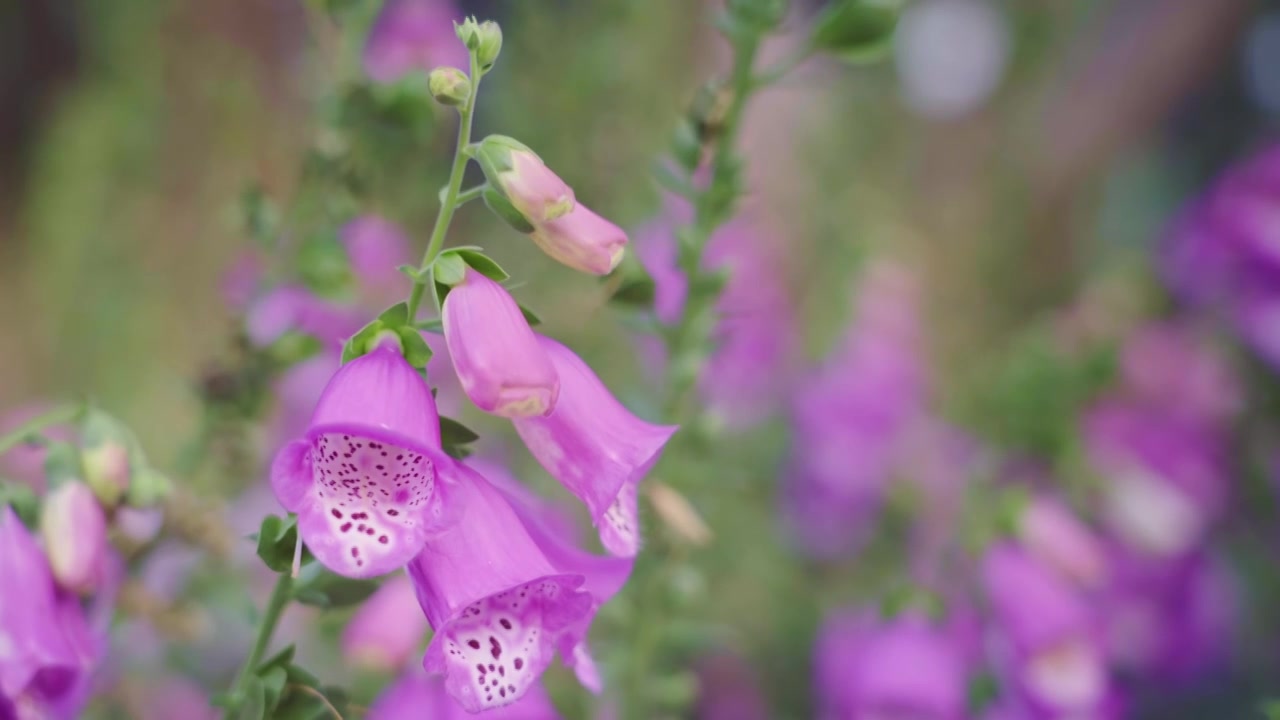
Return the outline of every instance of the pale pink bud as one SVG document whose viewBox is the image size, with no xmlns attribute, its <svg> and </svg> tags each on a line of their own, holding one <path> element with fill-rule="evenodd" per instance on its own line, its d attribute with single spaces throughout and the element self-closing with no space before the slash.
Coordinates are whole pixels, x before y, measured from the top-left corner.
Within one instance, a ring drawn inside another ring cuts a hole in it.
<svg viewBox="0 0 1280 720">
<path fill-rule="evenodd" d="M 571 212 L 553 220 L 534 224 L 533 240 L 543 252 L 566 266 L 580 271 L 598 275 L 608 274 L 621 262 L 628 239 L 624 231 L 619 227 L 578 203 Z"/>
<path fill-rule="evenodd" d="M 567 184 L 545 165 L 537 155 L 527 150 L 511 150 L 509 156 L 510 170 L 498 174 L 497 180 L 511 205 L 534 225 L 559 218 L 573 210 L 575 206 L 574 192 Z"/>
<path fill-rule="evenodd" d="M 60 485 L 46 497 L 40 520 L 40 530 L 52 572 L 58 584 L 69 590 L 85 593 L 94 589 L 101 579 L 104 566 L 107 542 L 105 514 L 90 488 L 83 483 L 71 481 Z"/>
<path fill-rule="evenodd" d="M 83 453 L 83 460 L 86 482 L 103 505 L 112 506 L 118 503 L 128 489 L 131 475 L 130 463 L 127 449 L 121 443 L 108 441 Z"/>
</svg>

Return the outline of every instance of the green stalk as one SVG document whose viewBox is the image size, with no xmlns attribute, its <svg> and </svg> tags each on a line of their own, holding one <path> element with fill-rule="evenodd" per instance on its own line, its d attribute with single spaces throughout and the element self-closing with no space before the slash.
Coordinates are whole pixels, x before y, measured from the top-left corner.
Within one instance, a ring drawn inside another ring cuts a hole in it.
<svg viewBox="0 0 1280 720">
<path fill-rule="evenodd" d="M 466 151 L 469 147 L 476 99 L 478 95 L 482 75 L 479 71 L 476 54 L 472 51 L 470 59 L 470 74 L 472 90 L 459 112 L 460 120 L 456 147 L 447 187 L 427 248 L 419 267 L 419 279 L 415 280 L 408 302 L 408 315 L 411 321 L 415 318 L 428 280 L 426 274 L 441 250 L 455 210 L 459 204 L 459 195 L 465 170 L 469 157 Z"/>
<path fill-rule="evenodd" d="M 269 645 L 280 618 L 291 597 L 293 586 L 293 578 L 289 572 L 283 572 L 278 575 L 276 584 L 259 625 L 255 642 L 231 689 L 231 696 L 238 698 L 243 694 L 245 684 L 254 673 L 261 662 Z M 224 720 L 233 720 L 236 715 L 236 707 L 226 709 L 223 715 Z"/>
<path fill-rule="evenodd" d="M 84 411 L 84 405 L 68 405 L 56 407 L 27 421 L 12 431 L 0 437 L 0 454 L 7 452 L 25 441 L 31 436 L 48 427 L 76 420 Z"/>
</svg>

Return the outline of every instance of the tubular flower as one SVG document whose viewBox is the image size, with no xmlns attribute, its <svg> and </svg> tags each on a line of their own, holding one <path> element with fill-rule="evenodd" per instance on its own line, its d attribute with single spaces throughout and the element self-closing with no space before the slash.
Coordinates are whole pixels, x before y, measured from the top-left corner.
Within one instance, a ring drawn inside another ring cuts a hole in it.
<svg viewBox="0 0 1280 720">
<path fill-rule="evenodd" d="M 11 508 L 5 507 L 0 510 L 0 576 L 5 580 L 0 595 L 0 655 L 0 717 L 24 718 L 28 716 L 58 720 L 76 718 L 86 699 L 89 674 L 98 650 L 92 631 L 77 598 L 57 591 L 47 560 L 36 543 Z"/>
<path fill-rule="evenodd" d="M 574 209 L 576 202 L 573 190 L 561 178 L 548 168 L 536 154 L 526 148 L 510 147 L 507 154 L 507 169 L 496 173 L 495 179 L 507 199 L 518 212 L 533 225 L 557 219 L 565 215 Z"/>
<path fill-rule="evenodd" d="M 605 547 L 615 555 L 634 556 L 640 543 L 637 511 L 637 485 L 658 459 L 662 449 L 678 427 L 652 424 L 635 416 L 616 400 L 587 364 L 565 346 L 551 339 L 539 336 L 539 341 L 560 376 L 561 397 L 553 412 L 545 417 L 518 418 L 513 424 L 532 454 L 546 470 L 587 505 Z"/>
<path fill-rule="evenodd" d="M 341 643 L 343 653 L 349 662 L 361 667 L 382 672 L 393 672 L 404 666 L 408 658 L 416 652 L 426 635 L 428 625 L 417 603 L 413 585 L 406 575 L 397 575 L 386 582 L 360 606 L 343 632 Z"/>
<path fill-rule="evenodd" d="M 377 18 L 368 38 L 363 54 L 363 63 L 366 73 L 377 83 L 392 83 L 413 70 L 428 71 L 439 65 L 466 67 L 469 61 L 466 50 L 456 37 L 453 22 L 459 15 L 455 4 L 449 0 L 387 0 Z"/>
<path fill-rule="evenodd" d="M 533 223 L 532 240 L 544 253 L 566 266 L 582 272 L 598 275 L 606 275 L 614 270 L 622 260 L 628 240 L 626 233 L 618 226 L 579 203 L 568 213 L 551 220 Z"/>
<path fill-rule="evenodd" d="M 442 491 L 437 472 L 438 465 L 449 460 L 441 450 L 438 414 L 428 385 L 392 344 L 383 343 L 371 352 L 346 364 L 332 377 L 317 404 L 304 438 L 287 443 L 277 454 L 271 470 L 271 485 L 283 508 L 298 514 L 299 533 L 318 560 L 334 572 L 351 577 L 368 577 L 389 572 L 407 563 L 422 547 L 430 530 L 444 521 Z"/>
<path fill-rule="evenodd" d="M 411 671 L 405 674 L 383 692 L 374 703 L 368 715 L 369 720 L 419 720 L 423 718 L 434 720 L 467 720 L 474 717 L 447 694 L 442 678 Z M 485 712 L 485 720 L 559 720 L 559 716 L 541 684 L 533 684 L 517 702 Z"/>
<path fill-rule="evenodd" d="M 42 508 L 40 529 L 53 575 L 60 586 L 75 593 L 86 593 L 96 588 L 103 580 L 108 542 L 106 516 L 89 486 L 80 482 L 68 481 L 49 493 Z"/>
<path fill-rule="evenodd" d="M 420 604 L 435 632 L 424 658 L 426 671 L 445 675 L 445 688 L 469 713 L 511 704 L 523 697 L 560 649 L 570 664 L 590 658 L 582 651 L 586 630 L 597 608 L 620 587 L 630 570 L 630 560 L 590 555 L 564 546 L 537 525 L 531 527 L 501 492 L 471 468 L 455 463 L 461 515 L 457 523 L 435 535 L 408 567 Z"/>
<path fill-rule="evenodd" d="M 480 409 L 490 413 L 513 418 L 548 414 L 556 404 L 560 386 L 555 369 L 512 297 L 499 284 L 468 267 L 464 277 L 446 296 L 442 311 L 444 335 L 456 374 L 466 394 Z"/>
</svg>

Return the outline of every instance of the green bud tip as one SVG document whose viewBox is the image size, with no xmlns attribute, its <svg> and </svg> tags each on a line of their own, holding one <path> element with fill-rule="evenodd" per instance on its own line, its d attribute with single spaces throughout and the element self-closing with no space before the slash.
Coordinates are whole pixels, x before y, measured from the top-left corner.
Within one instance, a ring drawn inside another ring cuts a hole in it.
<svg viewBox="0 0 1280 720">
<path fill-rule="evenodd" d="M 454 67 L 444 66 L 433 69 L 428 78 L 428 88 L 433 98 L 438 102 L 445 105 L 454 106 L 462 105 L 469 99 L 472 89 L 471 82 L 464 72 Z"/>
</svg>

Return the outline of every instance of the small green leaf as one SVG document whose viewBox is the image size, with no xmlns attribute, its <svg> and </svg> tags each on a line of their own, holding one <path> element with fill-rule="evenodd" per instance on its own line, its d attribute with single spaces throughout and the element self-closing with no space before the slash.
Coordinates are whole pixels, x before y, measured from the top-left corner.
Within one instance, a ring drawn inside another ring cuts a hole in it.
<svg viewBox="0 0 1280 720">
<path fill-rule="evenodd" d="M 446 252 L 436 258 L 432 266 L 433 276 L 437 284 L 441 284 L 451 287 L 463 282 L 467 266 L 465 260 L 456 253 Z"/>
<path fill-rule="evenodd" d="M 531 327 L 540 325 L 542 322 L 541 318 L 534 312 L 523 305 L 518 305 L 523 317 Z"/>
<path fill-rule="evenodd" d="M 515 208 L 505 196 L 495 189 L 491 187 L 482 194 L 486 206 L 516 231 L 526 234 L 532 233 L 535 229 L 532 223 Z"/>
<path fill-rule="evenodd" d="M 681 167 L 689 171 L 696 170 L 701 160 L 703 147 L 701 138 L 695 123 L 687 118 L 682 118 L 676 127 L 671 146 L 672 154 Z"/>
<path fill-rule="evenodd" d="M 257 538 L 257 553 L 269 569 L 278 573 L 291 571 L 297 539 L 296 517 L 290 516 L 287 520 L 274 515 L 268 515 L 262 522 Z"/>
<path fill-rule="evenodd" d="M 455 249 L 451 251 L 464 260 L 470 267 L 486 277 L 499 283 L 507 280 L 510 276 L 493 260 L 479 250 L 467 249 Z"/>
<path fill-rule="evenodd" d="M 259 674 L 263 673 L 268 669 L 272 667 L 286 667 L 291 663 L 296 651 L 296 645 L 290 644 L 276 654 L 261 663 L 258 667 Z"/>
<path fill-rule="evenodd" d="M 901 6 L 901 0 L 836 0 L 814 24 L 811 39 L 814 48 L 827 51 L 846 61 L 854 63 L 865 63 L 879 60 L 890 52 Z"/>
<path fill-rule="evenodd" d="M 270 713 L 277 705 L 282 698 L 287 679 L 287 672 L 283 666 L 273 666 L 260 673 L 261 680 L 264 688 L 264 698 L 266 710 Z"/>
<path fill-rule="evenodd" d="M 342 358 L 344 364 L 367 353 L 371 342 L 385 327 L 381 320 L 376 319 L 363 327 L 344 344 Z"/>
<path fill-rule="evenodd" d="M 403 355 L 408 363 L 413 367 L 419 369 L 425 368 L 432 358 L 433 352 L 421 335 L 419 331 L 411 326 L 401 327 L 397 332 L 401 342 Z"/>
<path fill-rule="evenodd" d="M 299 603 L 325 609 L 347 607 L 364 601 L 378 589 L 379 585 L 376 581 L 347 578 L 335 574 L 326 570 L 317 564 L 310 567 L 305 580 L 300 583 L 294 593 L 294 599 Z"/>
<path fill-rule="evenodd" d="M 467 446 L 480 438 L 476 433 L 458 421 L 445 417 L 440 417 L 442 446 L 446 453 L 456 459 L 462 459 L 470 455 L 471 451 Z"/>
<path fill-rule="evenodd" d="M 289 683 L 301 685 L 314 688 L 318 688 L 320 684 L 319 679 L 314 675 L 300 666 L 290 663 L 286 668 Z"/>
<path fill-rule="evenodd" d="M 415 282 L 425 282 L 425 276 L 417 266 L 404 264 L 397 266 L 397 270 L 405 275 Z"/>
<path fill-rule="evenodd" d="M 242 702 L 239 704 L 236 716 L 239 720 L 264 720 L 267 716 L 267 712 L 264 683 L 258 676 L 249 676 L 244 683 Z"/>
<path fill-rule="evenodd" d="M 46 457 L 43 466 L 46 480 L 51 487 L 67 481 L 83 479 L 84 475 L 82 461 L 79 450 L 70 443 L 59 441 L 52 441 L 45 444 Z"/>
<path fill-rule="evenodd" d="M 378 316 L 377 321 L 381 323 L 384 329 L 397 328 L 408 324 L 408 311 L 406 302 L 402 302 L 389 307 Z"/>
<path fill-rule="evenodd" d="M 655 293 L 655 284 L 651 277 L 644 276 L 638 277 L 627 277 L 609 299 L 613 302 L 636 307 L 645 308 L 651 307 L 654 301 Z"/>
<path fill-rule="evenodd" d="M 29 527 L 34 527 L 39 515 L 40 500 L 32 488 L 25 483 L 21 483 L 4 481 L 0 483 L 0 507 L 8 506 L 13 508 L 22 522 Z"/>
</svg>

